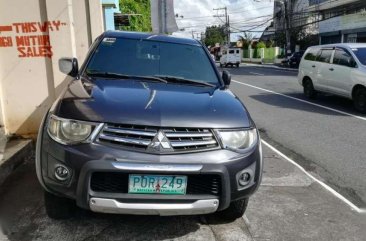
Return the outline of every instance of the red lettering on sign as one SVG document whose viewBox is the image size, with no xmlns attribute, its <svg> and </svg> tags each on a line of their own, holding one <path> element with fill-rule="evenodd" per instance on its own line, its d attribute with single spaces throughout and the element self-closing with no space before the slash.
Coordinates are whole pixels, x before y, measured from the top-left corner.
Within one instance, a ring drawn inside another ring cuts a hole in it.
<svg viewBox="0 0 366 241">
<path fill-rule="evenodd" d="M 36 47 L 19 47 L 17 48 L 18 52 L 18 57 L 46 57 L 51 58 L 53 54 L 51 46 L 38 46 Z"/>
<path fill-rule="evenodd" d="M 11 37 L 0 37 L 0 47 L 11 47 L 13 46 L 12 39 Z"/>
<path fill-rule="evenodd" d="M 15 42 L 17 49 L 18 53 L 18 57 L 23 58 L 40 57 L 44 57 L 51 58 L 53 54 L 52 48 L 50 40 L 49 32 L 56 31 L 60 31 L 61 26 L 66 26 L 67 24 L 58 20 L 52 20 L 54 21 L 34 22 L 28 22 L 14 23 L 9 26 L 0 26 L 0 35 L 2 31 L 14 31 L 20 35 L 15 36 Z M 13 37 L 0 37 L 0 47 L 13 47 Z"/>
</svg>

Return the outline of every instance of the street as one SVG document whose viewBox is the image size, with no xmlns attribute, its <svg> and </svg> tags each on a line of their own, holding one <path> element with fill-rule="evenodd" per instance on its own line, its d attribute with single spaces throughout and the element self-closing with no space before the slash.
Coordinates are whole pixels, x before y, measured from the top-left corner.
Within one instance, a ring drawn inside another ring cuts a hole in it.
<svg viewBox="0 0 366 241">
<path fill-rule="evenodd" d="M 232 75 L 233 81 L 231 88 L 245 104 L 261 132 L 264 139 L 269 141 L 310 171 L 314 173 L 331 186 L 360 207 L 366 207 L 366 181 L 364 177 L 366 169 L 365 157 L 366 150 L 364 141 L 366 137 L 365 126 L 366 116 L 358 113 L 353 109 L 352 101 L 338 97 L 321 95 L 316 99 L 309 102 L 302 93 L 302 89 L 297 80 L 297 71 L 248 66 L 237 69 L 229 69 Z"/>
<path fill-rule="evenodd" d="M 366 183 L 363 179 L 365 167 L 362 157 L 366 156 L 363 140 L 366 134 L 361 132 L 364 127 L 364 117 L 353 111 L 351 102 L 331 96 L 322 96 L 312 102 L 325 107 L 316 106 L 293 98 L 304 100 L 294 71 L 243 65 L 237 69 L 228 69 L 232 74 L 233 81 L 230 88 L 237 94 L 249 110 L 263 137 L 264 165 L 263 182 L 257 193 L 250 199 L 248 209 L 243 217 L 231 223 L 225 222 L 212 215 L 204 216 L 170 217 L 109 215 L 78 210 L 74 219 L 63 221 L 55 221 L 47 217 L 44 207 L 42 189 L 36 178 L 33 156 L 15 171 L 0 188 L 0 241 L 11 240 L 17 241 L 28 240 L 200 240 L 363 240 L 366 235 L 366 214 L 359 211 L 365 207 L 366 193 Z M 327 184 L 346 198 L 341 198 L 327 188 Z M 349 200 L 359 209 L 355 209 L 344 201 Z M 292 160 L 301 165 L 305 170 L 293 164 Z M 350 113 L 342 114 L 336 110 Z"/>
</svg>

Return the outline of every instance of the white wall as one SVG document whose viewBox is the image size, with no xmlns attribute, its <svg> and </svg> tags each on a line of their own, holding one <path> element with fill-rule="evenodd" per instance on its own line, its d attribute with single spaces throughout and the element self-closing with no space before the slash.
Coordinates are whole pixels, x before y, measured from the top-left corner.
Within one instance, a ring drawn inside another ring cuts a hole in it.
<svg viewBox="0 0 366 241">
<path fill-rule="evenodd" d="M 3 113 L 2 117 L 7 134 L 32 135 L 37 133 L 40 121 L 44 114 L 68 82 L 68 78 L 58 70 L 58 58 L 63 57 L 77 57 L 82 63 L 92 41 L 102 32 L 103 28 L 101 4 L 99 0 L 80 0 L 76 1 L 70 0 L 24 0 L 12 1 L 0 0 L 0 96 Z M 8 31 L 1 31 L 1 26 L 7 26 L 12 29 Z M 11 39 L 11 43 L 4 44 L 4 39 Z"/>
</svg>

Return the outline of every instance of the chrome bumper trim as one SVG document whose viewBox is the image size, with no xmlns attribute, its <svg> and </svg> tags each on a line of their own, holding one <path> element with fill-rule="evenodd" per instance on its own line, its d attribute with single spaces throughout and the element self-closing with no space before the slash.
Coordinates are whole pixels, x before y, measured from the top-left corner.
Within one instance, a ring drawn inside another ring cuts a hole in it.
<svg viewBox="0 0 366 241">
<path fill-rule="evenodd" d="M 91 198 L 89 204 L 91 210 L 95 212 L 108 213 L 122 214 L 143 215 L 158 215 L 162 216 L 185 215 L 192 215 L 205 214 L 212 213 L 216 211 L 219 205 L 219 200 L 217 199 L 199 200 L 192 203 L 125 203 L 119 202 L 113 199 L 95 198 Z"/>
<path fill-rule="evenodd" d="M 136 171 L 134 170 L 143 171 L 168 171 L 177 172 L 175 171 L 187 172 L 200 171 L 203 167 L 203 165 L 178 164 L 159 164 L 139 163 L 138 163 L 116 162 L 113 162 L 112 165 L 116 168 L 122 170 L 127 170 L 132 171 L 130 170 Z M 125 160 L 119 159 L 116 160 L 119 161 L 123 161 Z"/>
</svg>

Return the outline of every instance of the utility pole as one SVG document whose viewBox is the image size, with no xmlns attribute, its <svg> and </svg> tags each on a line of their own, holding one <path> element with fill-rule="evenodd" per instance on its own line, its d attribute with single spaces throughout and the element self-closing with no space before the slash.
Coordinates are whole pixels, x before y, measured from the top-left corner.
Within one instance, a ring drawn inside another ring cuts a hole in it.
<svg viewBox="0 0 366 241">
<path fill-rule="evenodd" d="M 166 16 L 167 11 L 166 10 L 166 1 L 164 0 L 158 0 L 159 18 L 159 24 L 161 27 L 159 29 L 159 34 L 165 34 L 167 33 L 166 28 L 167 25 L 166 22 L 167 17 Z"/>
<path fill-rule="evenodd" d="M 165 34 L 171 33 L 173 32 L 178 31 L 178 27 L 176 23 L 176 17 L 174 13 L 174 4 L 173 0 L 150 0 L 151 10 L 151 19 L 153 31 L 154 33 Z"/>
<path fill-rule="evenodd" d="M 227 36 L 228 46 L 230 47 L 231 40 L 230 37 L 230 22 L 229 15 L 227 15 Z"/>
<path fill-rule="evenodd" d="M 213 16 L 215 17 L 219 17 L 217 18 L 224 17 L 225 17 L 225 26 L 226 38 L 226 42 L 229 47 L 230 43 L 230 28 L 229 15 L 227 13 L 227 7 L 223 7 L 219 8 L 213 9 L 214 11 L 225 10 L 225 14 L 224 15 L 220 14 L 221 15 L 217 14 Z"/>
<path fill-rule="evenodd" d="M 288 0 L 283 0 L 284 10 L 284 23 L 285 27 L 286 41 L 286 56 L 288 51 L 292 51 L 291 48 L 291 41 L 290 30 L 291 26 L 290 23 L 290 19 L 288 9 L 289 11 L 289 5 Z"/>
</svg>

